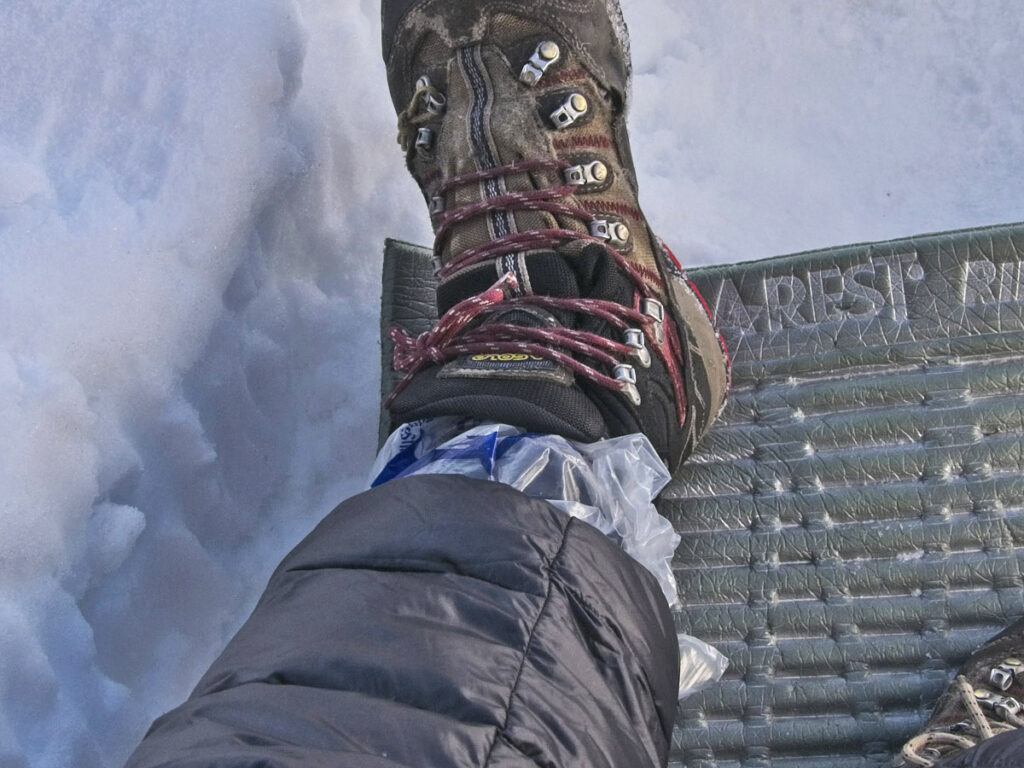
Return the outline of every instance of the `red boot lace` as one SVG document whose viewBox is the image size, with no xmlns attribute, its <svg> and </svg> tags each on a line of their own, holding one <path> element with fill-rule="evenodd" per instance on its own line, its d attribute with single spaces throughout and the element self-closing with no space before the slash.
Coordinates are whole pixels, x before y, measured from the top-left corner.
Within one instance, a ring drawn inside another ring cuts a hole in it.
<svg viewBox="0 0 1024 768">
<path fill-rule="evenodd" d="M 642 328 L 648 347 L 654 349 L 664 364 L 673 384 L 679 425 L 685 424 L 686 400 L 680 367 L 681 345 L 675 325 L 665 319 L 663 344 L 657 343 L 653 331 L 656 320 L 637 309 L 644 298 L 657 298 L 652 281 L 622 255 L 599 237 L 564 228 L 546 228 L 511 234 L 459 253 L 437 272 L 441 280 L 467 267 L 513 253 L 535 249 L 553 249 L 572 241 L 589 241 L 601 244 L 635 285 L 634 308 L 608 300 L 585 298 L 563 298 L 519 294 L 517 280 L 511 271 L 485 291 L 458 302 L 445 313 L 431 330 L 413 338 L 398 326 L 388 329 L 394 345 L 393 368 L 404 375 L 384 402 L 387 408 L 425 366 L 443 363 L 465 355 L 519 353 L 550 360 L 610 390 L 625 393 L 632 384 L 610 376 L 581 361 L 585 357 L 612 367 L 626 361 L 636 352 L 635 348 L 594 333 L 564 327 L 538 328 L 498 322 L 476 323 L 488 314 L 515 306 L 531 306 L 554 310 L 565 310 L 598 317 L 621 331 L 631 327 Z M 435 255 L 440 253 L 446 236 L 456 224 L 491 211 L 540 211 L 576 218 L 589 228 L 596 217 L 585 209 L 561 201 L 575 192 L 574 186 L 566 185 L 523 192 L 512 192 L 444 211 L 436 220 Z M 460 186 L 518 173 L 551 170 L 563 171 L 570 163 L 557 160 L 533 160 L 455 176 L 443 183 L 436 194 L 443 195 Z"/>
</svg>

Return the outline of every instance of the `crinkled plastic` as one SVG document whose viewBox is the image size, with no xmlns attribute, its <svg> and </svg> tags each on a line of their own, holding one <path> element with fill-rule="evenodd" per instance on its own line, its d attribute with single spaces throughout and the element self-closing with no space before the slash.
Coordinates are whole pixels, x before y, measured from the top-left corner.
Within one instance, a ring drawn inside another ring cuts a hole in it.
<svg viewBox="0 0 1024 768">
<path fill-rule="evenodd" d="M 695 693 L 721 678 L 728 666 L 728 661 L 724 655 L 711 645 L 695 637 L 682 633 L 677 633 L 680 658 L 680 670 L 678 698 L 682 699 Z"/>
<path fill-rule="evenodd" d="M 669 472 L 645 436 L 636 434 L 590 443 L 577 443 L 555 435 L 530 433 L 515 427 L 452 417 L 442 417 L 405 423 L 388 438 L 371 469 L 371 488 L 396 478 L 419 474 L 455 474 L 507 484 L 532 497 L 541 498 L 602 531 L 655 576 L 671 606 L 679 605 L 671 561 L 679 539 L 669 522 L 658 513 L 652 501 L 671 478 Z M 727 663 L 717 650 L 696 638 L 680 634 L 679 639 L 681 660 L 680 698 L 721 677 Z"/>
</svg>

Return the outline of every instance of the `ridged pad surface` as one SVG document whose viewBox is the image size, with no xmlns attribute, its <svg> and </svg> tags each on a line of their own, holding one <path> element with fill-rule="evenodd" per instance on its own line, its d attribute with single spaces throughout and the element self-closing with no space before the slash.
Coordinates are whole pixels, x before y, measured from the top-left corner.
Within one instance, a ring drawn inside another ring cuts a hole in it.
<svg viewBox="0 0 1024 768">
<path fill-rule="evenodd" d="M 681 704 L 670 764 L 692 768 L 848 768 L 887 765 L 895 748 L 920 727 L 956 666 L 975 646 L 1024 612 L 1024 267 L 1024 224 L 804 253 L 757 262 L 689 271 L 714 313 L 734 362 L 734 392 L 721 418 L 659 502 L 683 539 L 674 563 L 684 606 L 677 626 L 713 643 L 728 656 L 732 665 L 722 681 Z M 391 242 L 385 254 L 384 321 L 423 322 L 430 308 L 429 254 L 421 249 Z M 384 382 L 391 380 L 386 344 Z"/>
</svg>

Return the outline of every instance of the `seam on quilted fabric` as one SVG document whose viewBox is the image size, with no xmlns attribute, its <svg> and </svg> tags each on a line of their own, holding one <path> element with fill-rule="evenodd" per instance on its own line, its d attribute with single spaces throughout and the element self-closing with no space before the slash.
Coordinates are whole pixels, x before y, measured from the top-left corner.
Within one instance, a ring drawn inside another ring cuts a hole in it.
<svg viewBox="0 0 1024 768">
<path fill-rule="evenodd" d="M 620 625 L 613 614 L 606 613 L 598 609 L 593 600 L 587 598 L 585 594 L 575 587 L 566 582 L 552 569 L 552 579 L 558 583 L 566 593 L 571 594 L 579 600 L 592 615 L 614 626 L 620 635 L 624 636 Z M 588 526 L 589 524 L 575 518 L 570 518 L 566 531 L 574 525 L 581 525 Z M 645 570 L 641 570 L 645 578 L 650 575 Z M 656 584 L 652 576 L 649 583 Z M 658 590 L 657 585 L 652 588 Z"/>
<path fill-rule="evenodd" d="M 492 580 L 457 569 L 441 570 L 424 567 L 420 568 L 409 567 L 416 564 L 414 560 L 390 563 L 384 562 L 372 563 L 330 564 L 292 567 L 274 576 L 274 581 L 288 574 L 335 570 L 340 571 L 363 571 L 387 573 L 432 575 L 443 576 L 456 576 L 481 582 L 509 592 L 539 597 L 539 593 L 527 591 L 507 584 Z M 437 561 L 429 560 L 422 560 L 424 566 Z"/>
<path fill-rule="evenodd" d="M 495 746 L 503 737 L 508 724 L 513 703 L 525 667 L 530 654 L 536 631 L 547 610 L 552 595 L 555 567 L 565 550 L 568 540 L 568 529 L 573 519 L 568 517 L 562 529 L 562 540 L 557 551 L 547 567 L 548 573 L 548 582 L 544 600 L 530 629 L 529 636 L 525 645 L 520 663 L 515 675 L 504 710 L 504 721 L 496 730 L 495 737 L 482 764 L 482 768 L 487 768 L 491 761 Z"/>
<path fill-rule="evenodd" d="M 444 719 L 455 721 L 454 717 L 440 712 L 427 706 L 421 706 L 409 702 L 348 687 L 337 687 L 329 685 L 317 685 L 306 682 L 293 682 L 286 680 L 275 680 L 264 676 L 221 686 L 217 686 L 195 691 L 184 704 L 203 700 L 204 705 L 209 703 L 209 699 L 238 690 L 247 686 L 264 686 L 272 688 L 295 690 L 304 689 L 321 692 L 345 694 L 372 701 L 383 701 L 390 705 L 401 708 L 436 716 L 439 720 Z M 203 713 L 203 717 L 212 722 L 234 725 L 234 721 L 221 717 L 213 717 L 208 711 Z"/>
<path fill-rule="evenodd" d="M 563 592 L 575 598 L 579 603 L 591 616 L 613 628 L 616 635 L 624 640 L 628 637 L 614 615 L 603 612 L 578 588 L 565 582 L 553 568 L 551 575 L 551 581 L 557 584 Z M 567 528 L 577 520 L 571 519 Z M 646 680 L 646 670 L 644 669 L 645 678 Z"/>
<path fill-rule="evenodd" d="M 582 608 L 592 616 L 611 627 L 613 627 L 616 634 L 625 644 L 627 635 L 614 617 L 599 610 L 579 589 L 568 584 L 553 569 L 551 575 L 551 583 L 557 584 L 563 592 L 576 598 Z M 639 670 L 646 686 L 653 700 L 656 687 L 650 677 L 646 665 L 638 664 Z M 673 724 L 669 722 L 663 732 L 666 739 L 671 743 Z M 567 528 L 572 526 L 577 520 L 571 519 Z"/>
<path fill-rule="evenodd" d="M 514 751 L 540 768 L 546 768 L 534 758 L 527 754 L 524 749 L 517 744 L 505 733 L 498 733 L 496 741 L 500 741 Z"/>
</svg>

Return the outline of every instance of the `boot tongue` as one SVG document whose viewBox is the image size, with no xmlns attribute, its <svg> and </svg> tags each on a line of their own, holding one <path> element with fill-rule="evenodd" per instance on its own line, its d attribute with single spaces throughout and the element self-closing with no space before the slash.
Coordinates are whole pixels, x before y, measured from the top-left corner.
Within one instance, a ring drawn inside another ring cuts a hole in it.
<svg viewBox="0 0 1024 768">
<path fill-rule="evenodd" d="M 631 283 L 618 269 L 606 249 L 597 244 L 590 244 L 569 254 L 549 251 L 528 253 L 513 259 L 519 284 L 526 294 L 569 299 L 584 298 L 609 300 L 626 305 L 632 305 Z M 547 381 L 567 385 L 573 381 L 573 372 L 554 361 L 538 356 L 531 350 L 511 345 L 500 351 L 489 350 L 462 356 L 444 366 L 440 376 Z M 484 318 L 479 327 L 482 332 L 491 324 L 508 324 L 534 328 L 571 328 L 608 336 L 609 330 L 605 321 L 591 313 L 510 302 L 506 307 L 500 304 Z M 491 264 L 450 278 L 438 288 L 439 311 L 443 314 L 459 301 L 488 289 L 496 278 L 497 268 Z M 507 263 L 509 259 L 501 259 L 498 264 Z"/>
<path fill-rule="evenodd" d="M 561 434 L 577 440 L 593 441 L 608 434 L 612 424 L 621 435 L 639 430 L 637 419 L 619 395 L 591 384 L 585 376 L 578 376 L 571 368 L 536 354 L 538 348 L 513 341 L 486 345 L 418 375 L 393 404 L 393 413 L 402 420 L 455 413 L 522 426 L 528 430 Z M 519 281 L 527 294 L 570 299 L 602 299 L 632 306 L 633 285 L 602 246 L 571 244 L 563 251 L 539 251 L 513 257 Z M 488 342 L 487 323 L 502 323 L 537 328 L 565 327 L 596 333 L 610 339 L 618 336 L 598 315 L 589 312 L 545 308 L 511 300 L 484 314 L 477 340 Z M 491 262 L 447 279 L 438 289 L 437 300 L 442 314 L 460 301 L 485 291 L 499 278 L 500 267 Z M 603 369 L 605 364 L 574 353 L 577 361 Z"/>
<path fill-rule="evenodd" d="M 524 293 L 562 298 L 577 298 L 582 295 L 576 273 L 572 267 L 568 258 L 554 251 L 532 252 L 516 259 L 516 276 Z M 441 284 L 437 292 L 438 313 L 442 315 L 459 301 L 487 290 L 501 275 L 499 266 L 485 265 L 457 275 Z"/>
<path fill-rule="evenodd" d="M 614 301 L 632 307 L 633 285 L 617 267 L 605 248 L 596 243 L 590 243 L 574 254 L 570 255 L 552 251 L 539 251 L 528 253 L 516 259 L 516 276 L 525 294 L 563 298 L 590 298 Z M 461 300 L 485 291 L 501 276 L 501 267 L 488 264 L 455 276 L 442 283 L 437 290 L 438 311 L 441 315 Z M 572 318 L 559 318 L 561 323 L 572 325 Z"/>
<path fill-rule="evenodd" d="M 497 279 L 502 263 L 512 261 L 522 293 L 562 298 L 580 298 L 581 292 L 577 276 L 568 257 L 553 251 L 527 253 L 512 259 L 499 259 L 496 265 L 490 264 L 453 277 L 439 287 L 437 296 L 439 313 L 443 314 L 459 301 L 488 289 Z M 464 355 L 445 365 L 439 375 L 443 378 L 465 378 L 549 382 L 566 386 L 572 383 L 573 374 L 557 363 L 524 350 L 508 349 L 500 352 L 486 352 Z M 536 328 L 574 327 L 576 319 L 573 311 L 511 303 L 505 308 L 499 304 L 480 324 L 481 331 L 491 324 L 506 324 Z"/>
</svg>

